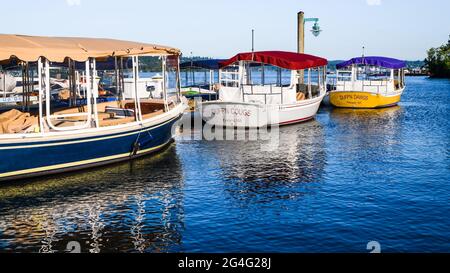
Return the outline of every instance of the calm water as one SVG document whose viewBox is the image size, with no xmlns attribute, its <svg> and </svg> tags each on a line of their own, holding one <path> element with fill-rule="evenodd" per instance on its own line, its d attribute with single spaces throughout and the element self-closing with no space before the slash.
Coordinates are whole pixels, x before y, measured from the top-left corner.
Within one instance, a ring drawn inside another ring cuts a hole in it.
<svg viewBox="0 0 450 273">
<path fill-rule="evenodd" d="M 368 241 L 378 241 L 385 252 L 450 252 L 450 81 L 421 78 L 408 78 L 408 87 L 400 107 L 378 110 L 338 110 L 327 107 L 322 108 L 315 121 L 281 128 L 280 148 L 273 152 L 262 152 L 260 142 L 245 142 L 186 140 L 178 137 L 177 144 L 157 156 L 93 171 L 27 183 L 0 186 L 0 252 L 62 252 L 69 241 L 79 241 L 84 252 L 365 252 Z"/>
</svg>

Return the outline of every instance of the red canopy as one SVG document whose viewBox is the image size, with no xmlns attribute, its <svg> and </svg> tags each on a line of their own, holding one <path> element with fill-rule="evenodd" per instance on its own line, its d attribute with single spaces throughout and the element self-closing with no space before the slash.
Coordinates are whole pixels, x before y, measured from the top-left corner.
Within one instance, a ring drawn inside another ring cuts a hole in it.
<svg viewBox="0 0 450 273">
<path fill-rule="evenodd" d="M 237 62 L 242 61 L 249 61 L 267 64 L 291 70 L 298 70 L 311 68 L 325 66 L 329 63 L 326 59 L 318 57 L 312 55 L 281 51 L 260 51 L 262 52 L 257 52 L 241 53 L 226 61 L 220 63 L 221 67 L 225 67 Z"/>
</svg>

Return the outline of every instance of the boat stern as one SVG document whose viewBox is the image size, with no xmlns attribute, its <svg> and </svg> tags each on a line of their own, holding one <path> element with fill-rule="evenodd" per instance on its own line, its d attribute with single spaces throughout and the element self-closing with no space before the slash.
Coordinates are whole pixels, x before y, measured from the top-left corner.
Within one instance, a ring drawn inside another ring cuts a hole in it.
<svg viewBox="0 0 450 273">
<path fill-rule="evenodd" d="M 384 96 L 380 94 L 377 94 L 365 92 L 344 92 L 334 91 L 330 93 L 329 98 L 331 104 L 336 107 L 347 108 L 379 108 L 393 106 L 397 105 L 401 99 L 401 94 L 397 94 L 392 96 Z"/>
</svg>

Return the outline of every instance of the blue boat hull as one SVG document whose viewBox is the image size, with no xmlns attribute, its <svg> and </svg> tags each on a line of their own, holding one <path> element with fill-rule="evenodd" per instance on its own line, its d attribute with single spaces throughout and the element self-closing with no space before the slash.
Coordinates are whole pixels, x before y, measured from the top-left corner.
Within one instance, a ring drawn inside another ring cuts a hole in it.
<svg viewBox="0 0 450 273">
<path fill-rule="evenodd" d="M 127 160 L 146 155 L 156 152 L 164 148 L 173 141 L 172 128 L 177 121 L 182 116 L 178 116 L 162 123 L 153 126 L 131 131 L 125 131 L 113 134 L 102 134 L 91 137 L 38 142 L 17 144 L 0 144 L 0 181 L 6 181 L 47 175 L 94 167 Z"/>
</svg>

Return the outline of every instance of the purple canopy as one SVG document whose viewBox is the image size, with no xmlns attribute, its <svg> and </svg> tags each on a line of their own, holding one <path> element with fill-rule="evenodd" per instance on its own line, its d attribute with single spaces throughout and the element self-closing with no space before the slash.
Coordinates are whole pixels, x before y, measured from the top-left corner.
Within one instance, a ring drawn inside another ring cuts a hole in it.
<svg viewBox="0 0 450 273">
<path fill-rule="evenodd" d="M 400 69 L 406 67 L 406 62 L 396 59 L 384 57 L 374 56 L 369 56 L 365 57 L 362 57 L 354 58 L 350 60 L 340 63 L 336 65 L 336 68 L 339 69 L 356 64 L 360 64 L 376 66 L 393 69 Z"/>
</svg>

